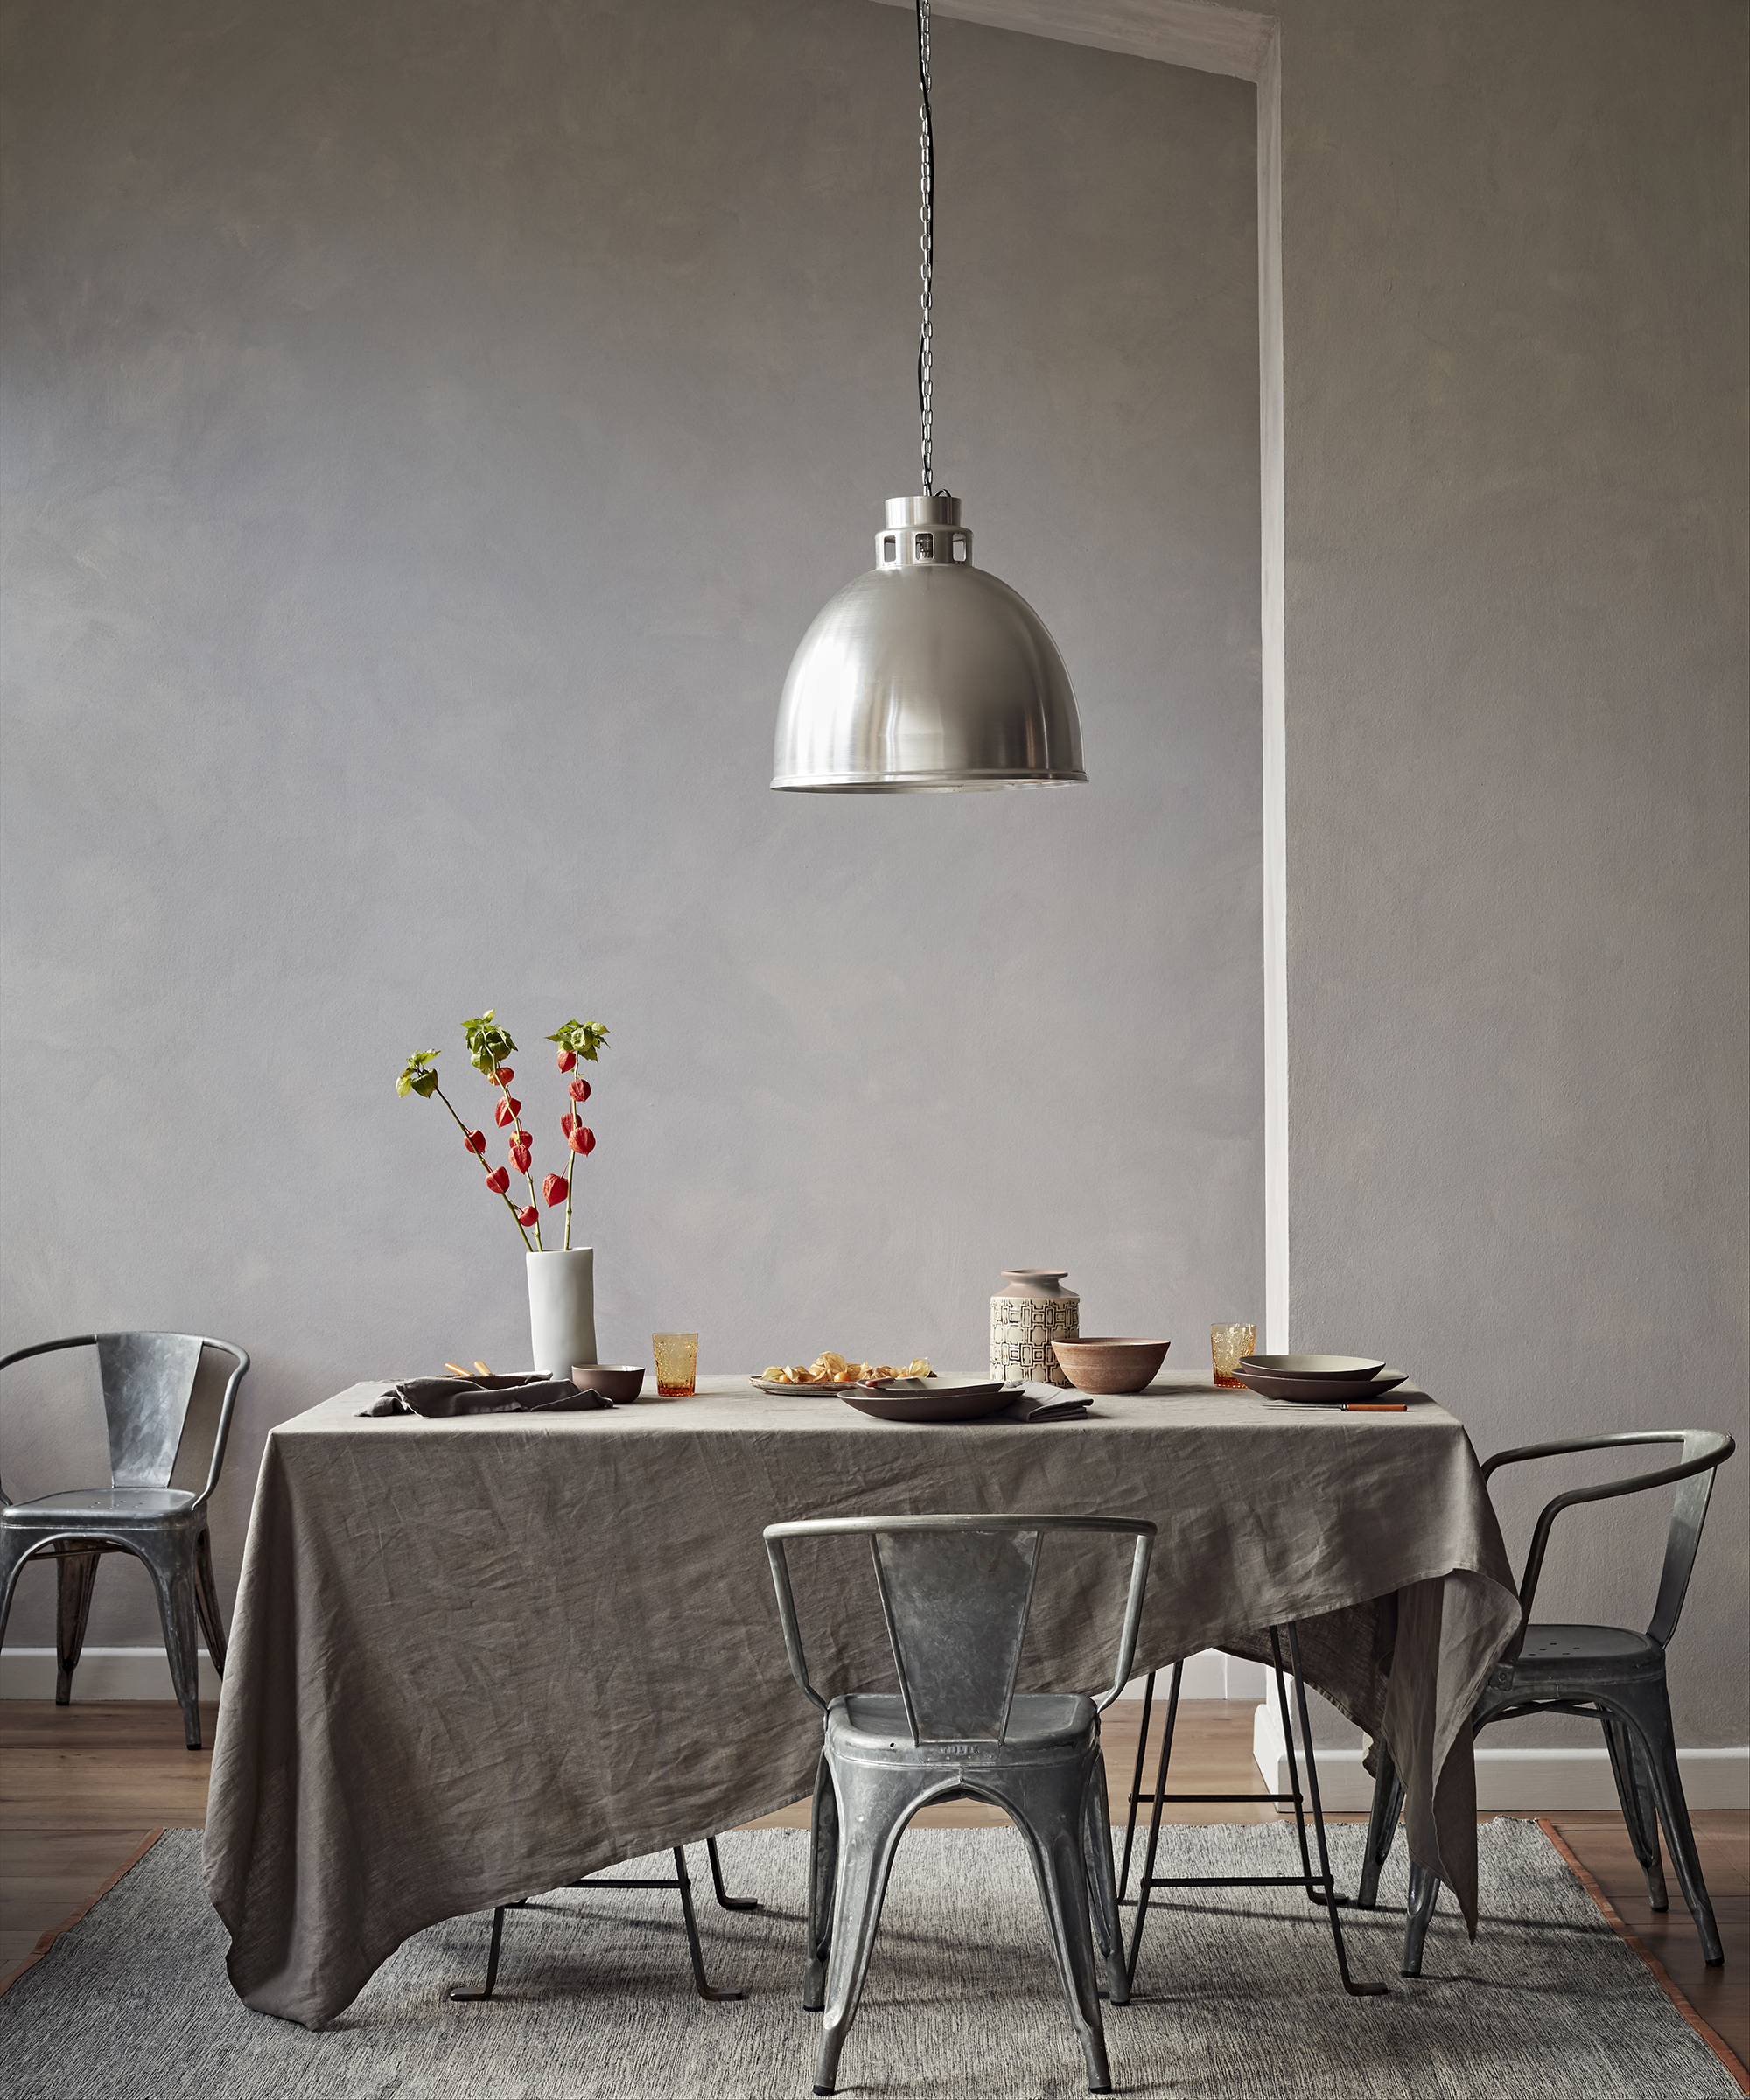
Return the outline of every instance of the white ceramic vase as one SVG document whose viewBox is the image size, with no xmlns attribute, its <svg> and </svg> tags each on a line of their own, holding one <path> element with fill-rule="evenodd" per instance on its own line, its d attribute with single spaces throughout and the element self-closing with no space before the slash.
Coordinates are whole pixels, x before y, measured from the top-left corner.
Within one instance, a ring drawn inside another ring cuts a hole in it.
<svg viewBox="0 0 1750 2100">
<path fill-rule="evenodd" d="M 533 1368 L 550 1376 L 569 1378 L 574 1366 L 592 1365 L 598 1361 L 593 1312 L 593 1248 L 529 1252 L 526 1256 L 529 1303 Z"/>
</svg>

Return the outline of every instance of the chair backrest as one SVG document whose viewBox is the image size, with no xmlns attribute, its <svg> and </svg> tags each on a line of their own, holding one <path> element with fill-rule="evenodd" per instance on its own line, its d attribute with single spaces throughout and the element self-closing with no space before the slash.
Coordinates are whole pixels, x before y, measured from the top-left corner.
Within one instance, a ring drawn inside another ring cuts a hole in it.
<svg viewBox="0 0 1750 2100">
<path fill-rule="evenodd" d="M 1705 1467 L 1677 1484 L 1657 1599 L 1648 1632 L 1662 1646 L 1669 1643 L 1683 1609 L 1718 1466 L 1733 1451 L 1732 1439 L 1715 1432 L 1691 1432 L 1683 1434 L 1684 1461 L 1701 1460 Z"/>
<path fill-rule="evenodd" d="M 1676 1488 L 1657 1598 L 1647 1636 L 1664 1647 L 1676 1631 L 1687 1592 L 1718 1467 L 1734 1453 L 1734 1439 L 1722 1432 L 1669 1430 L 1626 1432 L 1516 1448 L 1494 1455 L 1480 1467 L 1484 1480 L 1502 1466 L 1547 1457 L 1620 1447 L 1681 1445 L 1683 1455 L 1678 1464 L 1648 1474 L 1564 1492 L 1545 1505 L 1536 1522 L 1521 1584 L 1522 1628 L 1528 1623 L 1553 1522 L 1561 1510 L 1578 1503 L 1618 1498 L 1671 1484 Z"/>
<path fill-rule="evenodd" d="M 1050 1515 L 948 1515 L 818 1520 L 775 1524 L 764 1531 L 791 1667 L 802 1690 L 821 1709 L 827 1704 L 810 1685 L 784 1547 L 790 1539 L 866 1535 L 913 1742 L 1003 1739 L 1006 1733 L 1044 1536 L 1050 1531 L 1104 1532 L 1127 1536 L 1136 1542 L 1113 1684 L 1098 1703 L 1103 1709 L 1124 1688 L 1133 1657 L 1156 1525 L 1144 1520 Z"/>
<path fill-rule="evenodd" d="M 166 1488 L 176 1463 L 204 1348 L 230 1354 L 234 1362 L 225 1389 L 205 1494 L 215 1484 L 222 1462 L 236 1390 L 248 1365 L 248 1354 L 236 1345 L 197 1334 L 125 1332 L 64 1338 L 18 1350 L 0 1360 L 0 1370 L 23 1359 L 68 1348 L 95 1347 L 108 1437 L 111 1483 L 116 1486 Z"/>
</svg>

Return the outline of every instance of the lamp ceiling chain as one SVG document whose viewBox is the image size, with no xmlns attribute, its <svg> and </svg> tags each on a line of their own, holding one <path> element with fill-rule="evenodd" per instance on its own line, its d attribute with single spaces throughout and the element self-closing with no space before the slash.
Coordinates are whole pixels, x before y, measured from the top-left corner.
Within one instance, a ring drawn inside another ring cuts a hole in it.
<svg viewBox="0 0 1750 2100">
<path fill-rule="evenodd" d="M 917 0 L 916 10 L 920 103 L 920 332 L 917 368 L 922 481 L 925 496 L 932 494 L 933 408 L 932 398 L 932 322 L 934 161 L 931 102 L 929 0 Z"/>
</svg>

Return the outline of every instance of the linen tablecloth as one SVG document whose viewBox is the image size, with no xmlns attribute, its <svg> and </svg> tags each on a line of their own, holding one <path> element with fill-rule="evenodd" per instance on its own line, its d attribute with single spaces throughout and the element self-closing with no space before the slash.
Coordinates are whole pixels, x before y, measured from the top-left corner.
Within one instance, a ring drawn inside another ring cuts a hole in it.
<svg viewBox="0 0 1750 2100">
<path fill-rule="evenodd" d="M 1409 1852 L 1449 1885 L 1474 1929 L 1476 1871 L 1471 1706 L 1518 1623 L 1513 1578 L 1463 1426 L 1411 1385 L 1405 1414 L 1353 1415 L 1165 1379 L 1143 1396 L 1099 1398 L 1089 1418 L 1054 1425 L 879 1424 L 830 1394 L 766 1396 L 744 1378 L 701 1378 L 696 1398 L 560 1417 L 362 1418 L 384 1387 L 363 1383 L 276 1428 L 266 1442 L 223 1682 L 205 1843 L 207 1889 L 231 1936 L 229 1977 L 249 2006 L 315 2026 L 334 2017 L 413 1932 L 768 1813 L 811 1790 L 820 1720 L 790 1678 L 760 1530 L 779 1519 L 879 1513 L 1055 1511 L 1151 1517 L 1159 1528 L 1136 1663 L 1139 1673 L 1211 1646 L 1267 1656 L 1266 1627 L 1298 1618 L 1307 1679 L 1363 1729 L 1383 1736 L 1405 1783 Z M 1110 1680 L 1127 1555 L 1086 1538 L 1047 1543 L 1020 1683 L 1101 1690 Z M 826 1691 L 891 1683 L 892 1665 L 866 1551 L 837 1541 L 792 1551 L 814 1682 Z"/>
</svg>

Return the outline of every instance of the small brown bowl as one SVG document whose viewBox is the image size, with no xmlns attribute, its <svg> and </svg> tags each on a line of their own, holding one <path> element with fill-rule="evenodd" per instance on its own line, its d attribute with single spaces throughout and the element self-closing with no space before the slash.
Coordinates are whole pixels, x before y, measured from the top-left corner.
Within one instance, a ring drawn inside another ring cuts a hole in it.
<svg viewBox="0 0 1750 2100">
<path fill-rule="evenodd" d="M 1096 1337 L 1052 1342 L 1052 1347 L 1060 1366 L 1078 1390 L 1095 1394 L 1115 1395 L 1136 1393 L 1146 1388 L 1158 1371 L 1171 1346 L 1166 1340 L 1129 1338 Z"/>
<path fill-rule="evenodd" d="M 610 1367 L 598 1366 L 572 1366 L 571 1376 L 574 1385 L 581 1390 L 596 1392 L 617 1404 L 639 1399 L 646 1374 L 646 1367 Z"/>
</svg>

